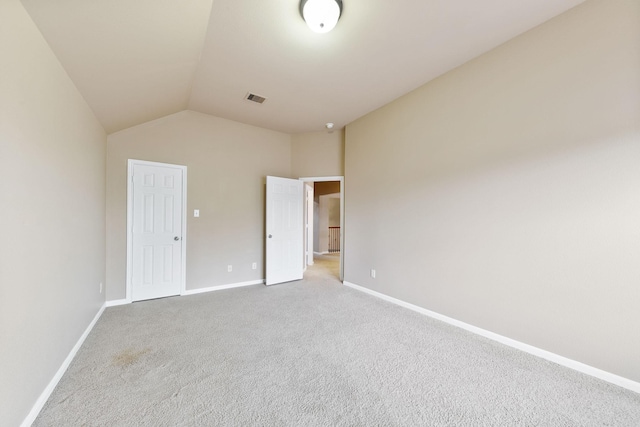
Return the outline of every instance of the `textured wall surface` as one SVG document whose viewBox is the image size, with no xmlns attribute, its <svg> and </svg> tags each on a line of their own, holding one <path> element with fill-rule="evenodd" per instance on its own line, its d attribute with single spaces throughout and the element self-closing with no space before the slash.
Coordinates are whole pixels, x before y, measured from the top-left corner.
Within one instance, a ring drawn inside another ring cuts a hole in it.
<svg viewBox="0 0 640 427">
<path fill-rule="evenodd" d="M 105 154 L 106 134 L 18 0 L 0 2 L 0 170 L 0 223 L 3 227 L 0 243 L 0 403 L 0 426 L 17 426 L 24 420 L 69 353 L 104 303 L 105 294 L 100 292 L 100 283 L 105 281 Z"/>
<path fill-rule="evenodd" d="M 640 342 L 636 337 L 640 326 L 640 262 L 640 167 L 640 2 L 635 0 L 589 1 L 441 77 L 347 126 L 346 134 L 346 250 L 345 280 L 491 331 L 640 382 Z M 377 279 L 370 278 L 370 269 L 377 269 Z"/>
<path fill-rule="evenodd" d="M 325 132 L 318 132 L 298 134 L 292 135 L 292 176 L 297 177 L 309 177 L 340 176 L 344 176 L 344 132 L 340 130 L 331 133 Z"/>
</svg>

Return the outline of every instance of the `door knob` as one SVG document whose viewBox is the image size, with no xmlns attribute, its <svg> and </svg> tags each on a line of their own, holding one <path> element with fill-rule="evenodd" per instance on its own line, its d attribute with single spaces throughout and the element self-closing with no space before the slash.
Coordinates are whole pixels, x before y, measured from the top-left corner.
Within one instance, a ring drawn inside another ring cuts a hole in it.
<svg viewBox="0 0 640 427">
<path fill-rule="evenodd" d="M 177 236 L 175 236 L 174 239 L 175 241 L 179 241 L 181 239 Z"/>
<path fill-rule="evenodd" d="M 268 238 L 272 238 L 272 235 L 270 234 L 269 233 Z"/>
</svg>

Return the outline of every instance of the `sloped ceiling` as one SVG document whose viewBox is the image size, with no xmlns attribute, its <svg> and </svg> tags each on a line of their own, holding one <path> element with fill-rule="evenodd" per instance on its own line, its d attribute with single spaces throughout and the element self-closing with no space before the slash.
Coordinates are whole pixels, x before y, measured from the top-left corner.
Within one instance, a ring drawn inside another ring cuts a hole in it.
<svg viewBox="0 0 640 427">
<path fill-rule="evenodd" d="M 108 133 L 116 131 L 186 109 L 192 110 L 288 133 L 296 133 L 322 130 L 329 120 L 339 128 L 442 74 L 573 7 L 585 0 L 345 0 L 342 18 L 332 33 L 316 34 L 308 29 L 298 13 L 299 0 L 23 0 L 24 6 Z M 244 100 L 248 91 L 267 97 L 267 101 L 261 105 Z"/>
</svg>

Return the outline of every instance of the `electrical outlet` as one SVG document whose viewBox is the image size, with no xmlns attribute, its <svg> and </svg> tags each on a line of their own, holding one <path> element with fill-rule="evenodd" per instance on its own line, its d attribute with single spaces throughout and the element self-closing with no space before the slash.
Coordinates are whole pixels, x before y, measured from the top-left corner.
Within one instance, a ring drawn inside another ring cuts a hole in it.
<svg viewBox="0 0 640 427">
<path fill-rule="evenodd" d="M 104 283 L 100 282 L 99 287 L 100 294 L 102 294 L 103 290 L 103 284 Z"/>
<path fill-rule="evenodd" d="M 376 271 L 375 269 L 371 269 L 370 271 L 370 275 L 372 279 L 373 277 L 375 280 L 376 276 Z"/>
<path fill-rule="evenodd" d="M 254 262 L 252 264 L 252 270 L 256 270 L 257 268 L 257 264 L 258 263 Z"/>
<path fill-rule="evenodd" d="M 230 272 L 232 272 L 232 265 L 228 265 L 227 267 L 227 271 Z"/>
</svg>

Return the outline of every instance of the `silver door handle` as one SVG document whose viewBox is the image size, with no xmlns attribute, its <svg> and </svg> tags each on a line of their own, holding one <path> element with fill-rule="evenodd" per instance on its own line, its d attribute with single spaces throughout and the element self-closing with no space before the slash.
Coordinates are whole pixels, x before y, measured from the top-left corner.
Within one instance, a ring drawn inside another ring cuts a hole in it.
<svg viewBox="0 0 640 427">
<path fill-rule="evenodd" d="M 268 238 L 272 238 L 272 235 L 270 234 L 269 233 Z"/>
<path fill-rule="evenodd" d="M 180 237 L 176 236 L 174 238 L 175 241 L 179 241 L 180 239 Z"/>
</svg>

